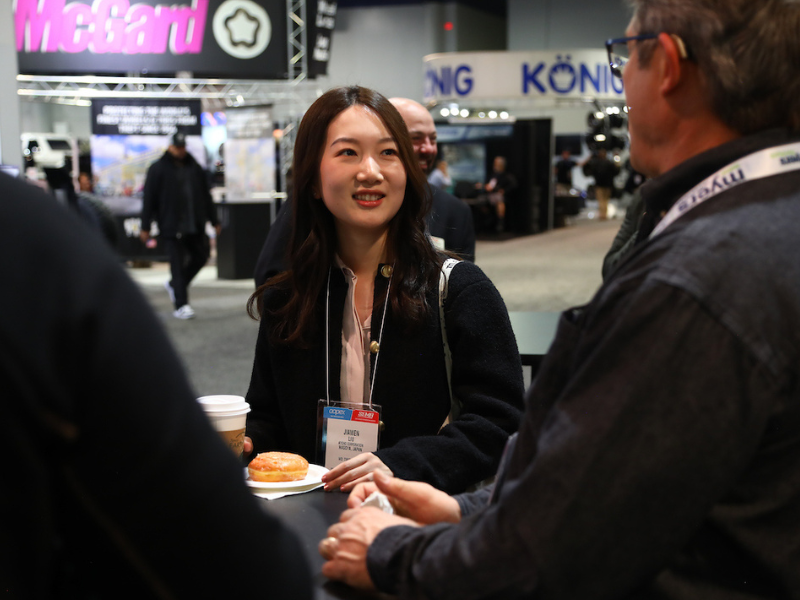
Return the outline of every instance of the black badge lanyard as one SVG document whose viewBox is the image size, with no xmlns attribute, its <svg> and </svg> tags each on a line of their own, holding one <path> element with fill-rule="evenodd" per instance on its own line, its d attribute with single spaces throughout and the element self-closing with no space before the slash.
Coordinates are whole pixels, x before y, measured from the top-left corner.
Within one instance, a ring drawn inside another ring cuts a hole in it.
<svg viewBox="0 0 800 600">
<path fill-rule="evenodd" d="M 389 302 L 389 295 L 394 269 L 392 265 L 392 269 L 388 282 L 378 339 L 377 341 L 378 347 L 375 357 L 375 364 L 373 369 L 367 406 L 372 410 L 373 406 L 372 398 L 380 353 L 385 322 L 386 313 Z M 330 294 L 330 286 L 331 268 L 329 267 L 326 298 L 326 318 L 325 337 L 326 343 L 325 347 L 326 395 L 326 402 L 330 406 L 330 368 L 329 355 L 330 347 L 329 342 Z"/>
</svg>

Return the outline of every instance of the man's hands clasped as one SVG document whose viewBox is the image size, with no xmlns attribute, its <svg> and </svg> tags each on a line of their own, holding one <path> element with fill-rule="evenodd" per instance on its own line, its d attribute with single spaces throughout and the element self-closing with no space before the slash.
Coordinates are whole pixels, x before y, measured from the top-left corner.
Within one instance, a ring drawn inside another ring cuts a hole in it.
<svg viewBox="0 0 800 600">
<path fill-rule="evenodd" d="M 370 545 L 380 532 L 389 527 L 403 525 L 418 527 L 422 525 L 443 522 L 458 523 L 461 517 L 460 508 L 455 499 L 425 483 L 407 481 L 391 477 L 380 470 L 374 470 L 373 475 L 374 480 L 356 485 L 348 500 L 349 509 L 342 513 L 340 521 L 329 528 L 327 537 L 319 543 L 319 552 L 327 562 L 323 565 L 322 572 L 328 578 L 341 581 L 360 589 L 375 589 L 368 572 L 366 557 Z M 374 507 L 361 507 L 364 500 L 376 490 L 387 496 L 395 511 L 396 515 L 390 515 Z"/>
</svg>

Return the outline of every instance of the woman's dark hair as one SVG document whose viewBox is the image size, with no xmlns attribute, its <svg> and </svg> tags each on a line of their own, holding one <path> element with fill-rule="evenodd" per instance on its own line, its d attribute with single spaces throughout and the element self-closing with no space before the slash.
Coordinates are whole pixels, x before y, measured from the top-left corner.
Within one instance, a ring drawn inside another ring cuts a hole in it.
<svg viewBox="0 0 800 600">
<path fill-rule="evenodd" d="M 389 299 L 391 310 L 404 326 L 412 327 L 422 322 L 429 310 L 425 293 L 437 286 L 441 262 L 426 233 L 426 217 L 431 202 L 424 175 L 418 164 L 406 125 L 397 110 L 384 96 L 370 89 L 354 86 L 331 89 L 315 101 L 305 114 L 298 129 L 293 156 L 292 233 L 288 255 L 289 270 L 270 279 L 249 298 L 247 309 L 252 318 L 264 317 L 263 293 L 269 286 L 279 286 L 288 290 L 288 301 L 272 312 L 276 318 L 276 325 L 270 333 L 273 342 L 303 347 L 319 325 L 315 321 L 315 308 L 328 279 L 329 268 L 333 267 L 337 244 L 337 236 L 333 216 L 314 191 L 318 189 L 320 167 L 329 125 L 338 114 L 355 105 L 367 107 L 379 117 L 397 144 L 398 152 L 406 173 L 406 187 L 403 203 L 389 225 L 387 240 L 388 261 L 395 263 Z"/>
</svg>

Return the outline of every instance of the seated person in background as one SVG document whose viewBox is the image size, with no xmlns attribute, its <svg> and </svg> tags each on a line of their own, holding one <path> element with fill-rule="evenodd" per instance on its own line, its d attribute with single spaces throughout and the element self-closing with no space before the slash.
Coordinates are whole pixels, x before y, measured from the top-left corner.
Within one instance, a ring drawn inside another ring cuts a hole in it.
<svg viewBox="0 0 800 600">
<path fill-rule="evenodd" d="M 478 183 L 477 186 L 485 192 L 489 203 L 492 207 L 496 215 L 495 228 L 497 232 L 501 232 L 505 230 L 505 225 L 506 203 L 508 199 L 508 194 L 517 188 L 517 181 L 515 177 L 506 170 L 507 164 L 506 158 L 502 156 L 496 156 L 493 161 L 493 171 L 491 176 L 485 184 Z"/>
<path fill-rule="evenodd" d="M 326 488 L 348 490 L 378 469 L 402 478 L 423 480 L 447 491 L 461 491 L 493 474 L 508 435 L 517 430 L 523 387 L 520 359 L 503 299 L 486 276 L 473 263 L 461 262 L 452 270 L 444 308 L 447 336 L 452 354 L 452 378 L 448 381 L 439 312 L 439 280 L 445 255 L 435 251 L 424 231 L 428 202 L 425 177 L 417 163 L 406 126 L 394 106 L 380 94 L 362 87 L 336 88 L 320 97 L 308 110 L 298 130 L 293 167 L 295 190 L 289 268 L 255 291 L 248 304 L 250 314 L 261 318 L 248 400 L 253 410 L 248 414 L 245 453 L 280 450 L 299 453 L 312 462 L 318 462 L 318 402 L 322 400 L 382 406 L 380 448 L 347 460 L 325 475 Z M 449 383 L 461 414 L 442 428 L 451 411 Z"/>
<path fill-rule="evenodd" d="M 439 189 L 445 190 L 452 184 L 452 180 L 448 173 L 448 163 L 444 160 L 438 160 L 435 167 L 428 176 L 428 182 L 430 185 Z"/>
<path fill-rule="evenodd" d="M 81 222 L 40 190 L 1 174 L 0 253 L 7 258 L 0 267 L 0 278 L 7 293 L 0 294 L 0 452 L 3 462 L 0 580 L 6 596 L 13 598 L 192 598 L 255 597 L 263 594 L 268 579 L 270 598 L 311 599 L 310 578 L 302 549 L 293 535 L 263 509 L 245 486 L 241 465 L 210 424 L 197 403 L 176 354 L 147 303 L 106 245 Z"/>
<path fill-rule="evenodd" d="M 556 193 L 560 195 L 568 195 L 573 186 L 573 178 L 572 174 L 573 170 L 579 164 L 571 158 L 571 152 L 566 149 L 561 152 L 561 157 L 556 163 L 554 167 L 554 172 L 556 176 Z"/>
<path fill-rule="evenodd" d="M 788 600 L 800 598 L 800 252 L 800 81 L 795 70 L 800 61 L 800 2 L 785 0 L 632 0 L 636 14 L 623 38 L 610 42 L 611 70 L 622 76 L 628 107 L 632 164 L 651 179 L 640 188 L 646 208 L 635 249 L 613 271 L 588 305 L 564 312 L 550 350 L 528 392 L 526 411 L 515 444 L 510 444 L 493 489 L 450 498 L 422 484 L 388 479 L 379 473 L 348 500 L 355 508 L 376 484 L 412 522 L 370 507 L 346 511 L 321 545 L 326 576 L 410 598 L 437 600 L 510 599 Z"/>
</svg>

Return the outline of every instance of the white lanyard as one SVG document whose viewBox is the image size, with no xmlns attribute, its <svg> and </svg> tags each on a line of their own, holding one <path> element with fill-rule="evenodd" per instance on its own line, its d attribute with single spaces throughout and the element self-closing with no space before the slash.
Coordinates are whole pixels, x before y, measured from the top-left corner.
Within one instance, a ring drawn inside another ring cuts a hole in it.
<svg viewBox="0 0 800 600">
<path fill-rule="evenodd" d="M 378 349 L 375 356 L 375 363 L 371 379 L 368 404 L 371 410 L 373 406 L 372 400 L 375 378 L 377 371 L 386 313 L 389 301 L 389 295 L 394 269 L 392 266 L 392 272 L 389 277 L 381 322 L 378 339 Z M 326 350 L 325 354 L 326 358 L 326 399 L 328 404 L 330 404 L 330 379 L 329 372 L 330 368 L 329 357 L 329 351 L 330 347 L 329 342 L 330 294 L 330 282 L 331 268 L 329 267 L 327 286 L 326 303 L 326 326 L 325 330 L 326 334 Z"/>
<path fill-rule="evenodd" d="M 800 143 L 794 143 L 764 149 L 737 160 L 721 169 L 697 185 L 679 199 L 658 224 L 648 238 L 653 239 L 676 220 L 700 204 L 725 191 L 742 183 L 800 169 Z"/>
</svg>

